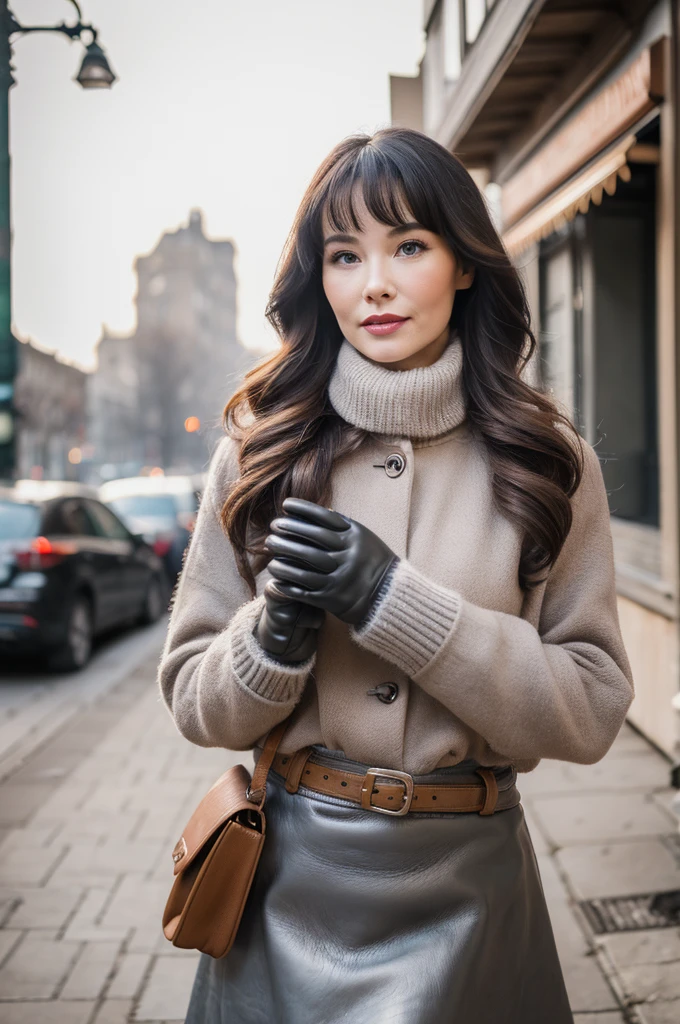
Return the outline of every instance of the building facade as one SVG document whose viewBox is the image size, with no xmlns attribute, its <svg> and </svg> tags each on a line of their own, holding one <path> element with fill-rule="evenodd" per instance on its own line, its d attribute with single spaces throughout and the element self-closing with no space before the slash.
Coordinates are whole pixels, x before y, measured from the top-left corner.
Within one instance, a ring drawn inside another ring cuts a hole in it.
<svg viewBox="0 0 680 1024">
<path fill-rule="evenodd" d="M 204 468 L 215 442 L 221 433 L 221 412 L 254 358 L 236 339 L 236 285 L 233 242 L 211 239 L 205 236 L 201 212 L 193 210 L 186 225 L 173 232 L 166 232 L 151 253 L 136 259 L 137 289 L 137 328 L 131 335 L 117 336 L 105 330 L 97 346 L 98 368 L 92 379 L 89 403 L 89 435 L 94 447 L 94 468 L 104 478 L 138 472 L 142 466 L 160 466 L 167 471 L 192 472 Z"/>
<path fill-rule="evenodd" d="M 609 498 L 616 560 L 619 614 L 636 681 L 636 695 L 629 719 L 673 759 L 680 759 L 680 517 L 678 455 L 680 413 L 678 284 L 680 275 L 678 84 L 680 73 L 680 0 L 610 0 L 596 4 L 582 0 L 425 0 L 424 20 L 427 42 L 419 78 L 392 80 L 393 122 L 421 128 L 459 156 L 486 190 L 508 250 L 525 277 L 539 346 L 531 371 L 538 385 L 551 391 L 599 454 Z"/>
<path fill-rule="evenodd" d="M 16 474 L 18 478 L 56 479 L 79 480 L 79 466 L 86 429 L 86 387 L 89 374 L 38 346 L 30 340 L 17 339 L 18 373 L 15 384 L 15 405 L 17 413 L 17 429 Z"/>
<path fill-rule="evenodd" d="M 97 365 L 88 382 L 87 409 L 87 437 L 94 461 L 104 479 L 114 474 L 135 475 L 144 464 L 139 401 L 139 378 L 135 347 L 135 335 L 115 334 L 104 328 L 96 346 Z"/>
<path fill-rule="evenodd" d="M 236 285 L 233 244 L 227 240 L 212 240 L 205 237 L 200 210 L 193 210 L 186 226 L 173 233 L 165 233 L 152 253 L 135 261 L 138 279 L 136 349 L 139 372 L 140 408 L 145 462 L 169 468 L 203 468 L 208 449 L 219 435 L 222 409 L 253 359 L 236 338 Z M 188 430 L 198 422 L 199 430 Z"/>
</svg>

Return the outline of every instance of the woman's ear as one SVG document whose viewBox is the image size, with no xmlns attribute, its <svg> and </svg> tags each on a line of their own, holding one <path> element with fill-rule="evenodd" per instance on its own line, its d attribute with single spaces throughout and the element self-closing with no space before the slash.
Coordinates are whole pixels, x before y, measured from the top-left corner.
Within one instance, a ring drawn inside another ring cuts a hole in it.
<svg viewBox="0 0 680 1024">
<path fill-rule="evenodd" d="M 457 291 L 469 289 L 472 285 L 474 280 L 475 274 L 474 267 L 466 271 L 461 265 L 457 270 L 455 286 Z"/>
</svg>

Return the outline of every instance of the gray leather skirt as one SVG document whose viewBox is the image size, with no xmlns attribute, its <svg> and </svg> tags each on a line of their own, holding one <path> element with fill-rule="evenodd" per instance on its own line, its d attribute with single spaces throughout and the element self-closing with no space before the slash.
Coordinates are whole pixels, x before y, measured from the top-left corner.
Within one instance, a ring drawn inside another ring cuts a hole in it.
<svg viewBox="0 0 680 1024">
<path fill-rule="evenodd" d="M 499 804 L 509 808 L 485 817 L 475 813 L 386 816 L 302 788 L 290 795 L 277 774 L 270 772 L 266 802 L 267 834 L 262 857 L 235 944 L 221 961 L 201 955 L 185 1024 L 475 1024 L 573 1024 L 534 852 L 521 807 L 514 768 L 498 768 Z M 479 784 L 472 761 L 416 778 L 419 783 L 446 777 Z M 332 765 L 361 773 L 366 768 L 322 747 L 314 749 Z"/>
</svg>

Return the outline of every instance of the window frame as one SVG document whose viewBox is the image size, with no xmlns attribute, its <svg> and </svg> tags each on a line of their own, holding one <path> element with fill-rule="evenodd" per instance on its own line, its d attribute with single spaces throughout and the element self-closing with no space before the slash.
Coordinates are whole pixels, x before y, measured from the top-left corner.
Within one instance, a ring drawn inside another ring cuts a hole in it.
<svg viewBox="0 0 680 1024">
<path fill-rule="evenodd" d="M 668 120 L 673 114 L 664 105 L 655 111 L 660 120 L 660 159 L 657 167 L 655 247 L 657 264 L 656 287 L 656 392 L 654 398 L 657 432 L 659 507 L 659 525 L 632 522 L 612 515 L 610 519 L 616 571 L 617 594 L 669 619 L 677 619 L 680 612 L 678 535 L 677 524 L 680 517 L 678 486 L 678 441 L 675 431 L 678 398 L 673 386 L 675 361 L 675 252 L 673 211 L 675 198 L 673 135 Z M 593 307 L 589 297 L 592 287 L 593 269 L 588 247 L 581 246 L 581 258 L 573 261 L 575 353 L 578 379 L 575 394 L 577 425 L 586 439 L 593 444 L 588 426 L 594 423 L 593 364 L 594 340 Z M 563 244 L 567 233 L 577 245 L 576 235 L 585 233 L 585 219 L 579 215 L 560 235 L 552 236 L 536 249 L 542 259 L 551 246 Z M 539 321 L 543 302 L 543 284 L 539 266 Z M 540 371 L 540 347 L 536 355 Z M 638 125 L 631 130 L 637 131 L 644 125 Z M 645 125 L 654 119 L 646 118 Z"/>
</svg>

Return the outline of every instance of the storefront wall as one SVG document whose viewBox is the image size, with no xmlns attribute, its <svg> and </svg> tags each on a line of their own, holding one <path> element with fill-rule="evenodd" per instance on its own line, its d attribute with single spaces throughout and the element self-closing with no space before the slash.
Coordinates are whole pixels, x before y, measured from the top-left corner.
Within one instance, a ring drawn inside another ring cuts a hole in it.
<svg viewBox="0 0 680 1024">
<path fill-rule="evenodd" d="M 620 621 L 635 678 L 636 696 L 628 718 L 673 759 L 680 755 L 680 713 L 672 706 L 680 688 L 680 634 L 678 618 L 678 380 L 675 246 L 676 150 L 672 60 L 668 58 L 665 69 L 664 101 L 653 114 L 658 114 L 660 151 L 655 180 L 655 308 L 629 324 L 612 325 L 617 309 L 608 308 L 609 325 L 597 305 L 596 292 L 611 298 L 617 273 L 630 290 L 641 290 L 644 262 L 636 249 L 630 249 L 628 259 L 614 243 L 643 243 L 631 220 L 626 228 L 611 218 L 597 257 L 606 261 L 608 248 L 612 257 L 596 289 L 587 257 L 578 275 L 567 231 L 561 248 L 557 236 L 541 244 L 545 255 L 533 272 L 533 304 L 539 323 L 540 357 L 551 365 L 557 395 L 567 409 L 581 415 L 580 427 L 591 442 L 615 461 L 604 469 L 613 510 L 612 527 L 616 555 Z M 648 345 L 655 345 L 653 409 L 658 476 L 638 479 L 639 496 L 646 509 L 636 507 L 631 477 L 617 463 L 616 441 L 607 437 L 607 426 L 616 420 L 618 405 L 619 435 L 636 433 L 635 419 L 640 417 L 640 401 L 633 392 L 643 386 L 632 367 L 636 352 L 625 353 L 625 342 L 638 340 L 637 350 L 649 357 Z M 643 51 L 663 36 L 671 37 L 670 5 L 662 3 L 651 13 L 634 46 L 593 93 L 582 100 L 572 116 L 587 110 L 595 95 L 615 82 Z M 617 368 L 611 357 L 617 352 L 601 355 L 607 329 L 620 331 L 622 361 Z M 537 259 L 538 246 L 518 258 L 530 280 L 529 261 Z M 580 354 L 576 351 L 574 332 L 581 328 L 584 344 Z M 582 232 L 594 222 L 580 216 Z M 623 519 L 616 515 L 617 505 L 629 513 Z M 604 195 L 601 209 L 606 218 L 608 197 Z M 628 508 L 623 492 L 628 482 Z M 584 250 L 593 260 L 593 246 Z M 578 225 L 571 224 L 571 233 L 578 233 Z"/>
<path fill-rule="evenodd" d="M 540 157 L 560 131 L 581 120 L 585 131 L 564 151 L 565 169 L 561 181 L 551 180 L 535 198 L 531 188 L 525 190 L 534 206 L 520 210 L 519 223 L 587 169 L 634 133 L 643 145 L 614 176 L 616 204 L 600 189 L 594 200 L 603 210 L 585 209 L 551 238 L 533 240 L 514 255 L 524 274 L 540 345 L 531 373 L 535 384 L 555 388 L 555 396 L 575 417 L 584 436 L 609 458 L 603 470 L 610 496 L 621 624 L 635 679 L 636 693 L 629 720 L 671 757 L 680 760 L 680 710 L 672 705 L 680 690 L 680 630 L 678 598 L 680 516 L 678 505 L 678 278 L 677 152 L 675 87 L 678 44 L 669 0 L 662 0 L 652 8 L 619 60 L 546 136 L 523 142 L 523 162 L 504 172 L 502 159 L 495 164 L 495 178 L 506 195 L 516 200 L 522 173 L 533 160 L 540 180 Z M 452 1 L 433 8 L 423 71 L 425 81 L 423 123 L 435 136 L 456 99 L 455 83 L 439 83 L 446 56 L 446 13 L 456 4 Z M 636 70 L 655 45 L 653 66 L 662 68 L 636 121 L 626 121 L 625 111 L 635 107 Z M 621 136 L 606 137 L 607 122 L 596 103 L 608 88 L 613 103 L 621 102 Z M 622 306 L 630 301 L 632 313 L 628 319 L 612 304 L 628 276 Z M 584 153 L 582 167 L 566 167 L 580 146 Z M 553 179 L 556 166 L 550 157 L 544 164 Z M 647 258 L 655 263 L 652 277 L 644 270 Z M 637 245 L 645 245 L 647 254 L 642 260 Z M 517 217 L 502 227 L 513 231 Z M 589 109 L 600 112 L 588 124 Z M 508 20 L 518 13 L 508 8 Z M 622 343 L 617 353 L 617 329 Z M 643 194 L 648 182 L 647 206 Z"/>
</svg>

